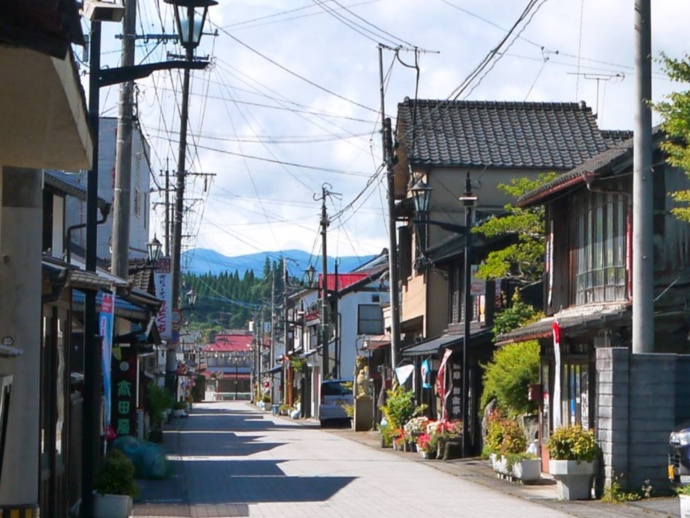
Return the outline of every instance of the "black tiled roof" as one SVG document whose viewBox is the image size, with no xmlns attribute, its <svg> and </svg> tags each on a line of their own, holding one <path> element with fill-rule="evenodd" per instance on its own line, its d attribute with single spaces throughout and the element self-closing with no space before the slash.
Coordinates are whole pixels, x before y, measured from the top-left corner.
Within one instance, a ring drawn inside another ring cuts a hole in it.
<svg viewBox="0 0 690 518">
<path fill-rule="evenodd" d="M 398 105 L 397 137 L 404 148 L 411 165 L 423 165 L 457 167 L 479 167 L 563 171 L 571 169 L 587 159 L 607 149 L 607 143 L 597 125 L 591 110 L 583 103 L 541 103 L 415 100 L 407 99 Z"/>
<path fill-rule="evenodd" d="M 601 130 L 601 133 L 604 139 L 607 143 L 609 147 L 614 147 L 618 146 L 626 141 L 634 137 L 634 132 L 630 130 Z"/>
<path fill-rule="evenodd" d="M 626 169 L 632 164 L 633 158 L 634 139 L 630 136 L 627 140 L 618 142 L 609 149 L 585 161 L 576 167 L 551 181 L 521 196 L 517 201 L 517 206 L 526 207 L 544 203 L 545 198 L 571 186 L 585 183 L 586 177 L 596 177 L 616 174 L 621 168 Z M 665 134 L 658 125 L 653 130 L 653 145 L 655 149 L 667 138 Z M 622 136 L 628 132 L 618 132 Z"/>
</svg>

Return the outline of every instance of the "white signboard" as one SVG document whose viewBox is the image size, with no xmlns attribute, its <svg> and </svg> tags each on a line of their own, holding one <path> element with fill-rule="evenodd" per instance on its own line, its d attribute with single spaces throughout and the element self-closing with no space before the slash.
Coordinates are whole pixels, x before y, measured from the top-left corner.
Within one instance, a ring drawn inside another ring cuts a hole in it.
<svg viewBox="0 0 690 518">
<path fill-rule="evenodd" d="M 476 277 L 476 273 L 480 265 L 471 265 L 471 289 L 470 291 L 472 296 L 479 296 L 485 294 L 485 287 L 486 283 L 485 279 L 481 279 Z"/>
<path fill-rule="evenodd" d="M 158 261 L 156 266 L 154 278 L 155 283 L 156 297 L 163 302 L 159 311 L 156 317 L 156 324 L 162 339 L 167 340 L 171 340 L 173 336 L 172 315 L 172 283 L 171 262 L 170 258 L 163 258 Z"/>
</svg>

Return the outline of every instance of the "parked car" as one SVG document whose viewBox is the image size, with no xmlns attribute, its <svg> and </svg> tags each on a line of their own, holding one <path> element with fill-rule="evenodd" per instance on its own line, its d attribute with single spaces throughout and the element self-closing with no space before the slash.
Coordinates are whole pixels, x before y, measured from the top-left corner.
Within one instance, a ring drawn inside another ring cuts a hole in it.
<svg viewBox="0 0 690 518">
<path fill-rule="evenodd" d="M 324 380 L 321 385 L 319 413 L 319 418 L 321 426 L 340 420 L 345 420 L 350 418 L 346 410 L 346 405 L 352 406 L 354 401 L 353 396 L 353 380 Z"/>
<path fill-rule="evenodd" d="M 668 474 L 669 478 L 673 484 L 686 484 L 690 483 L 690 421 L 678 426 L 670 435 L 668 465 Z"/>
</svg>

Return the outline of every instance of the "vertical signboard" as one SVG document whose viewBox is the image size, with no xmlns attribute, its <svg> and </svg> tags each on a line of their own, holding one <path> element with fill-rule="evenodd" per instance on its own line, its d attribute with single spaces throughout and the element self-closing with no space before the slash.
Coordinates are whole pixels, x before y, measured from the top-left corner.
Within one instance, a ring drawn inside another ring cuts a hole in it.
<svg viewBox="0 0 690 518">
<path fill-rule="evenodd" d="M 136 385 L 137 363 L 135 347 L 117 347 L 113 359 L 112 379 L 113 401 L 112 405 L 113 427 L 117 436 L 126 435 L 136 436 L 137 432 L 136 397 Z"/>
<path fill-rule="evenodd" d="M 447 388 L 447 395 L 445 403 L 447 411 L 448 419 L 451 421 L 462 420 L 462 369 L 460 364 L 448 362 L 450 369 L 450 384 Z"/>
<path fill-rule="evenodd" d="M 160 309 L 156 317 L 156 324 L 162 340 L 171 340 L 173 336 L 172 315 L 172 284 L 171 259 L 167 257 L 157 261 L 154 275 L 156 295 L 162 302 Z"/>
<path fill-rule="evenodd" d="M 111 363 L 113 332 L 114 310 L 115 304 L 114 295 L 108 293 L 104 293 L 101 300 L 101 309 L 99 317 L 99 332 L 102 338 L 102 364 L 104 391 L 105 407 L 104 425 L 108 426 L 111 422 L 111 414 L 110 410 L 111 406 Z"/>
</svg>

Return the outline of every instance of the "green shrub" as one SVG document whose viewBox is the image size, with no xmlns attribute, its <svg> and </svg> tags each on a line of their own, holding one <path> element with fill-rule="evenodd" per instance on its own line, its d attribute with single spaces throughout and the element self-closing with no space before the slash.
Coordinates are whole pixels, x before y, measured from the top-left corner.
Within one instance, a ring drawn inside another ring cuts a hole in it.
<svg viewBox="0 0 690 518">
<path fill-rule="evenodd" d="M 529 341 L 504 346 L 496 351 L 490 363 L 484 366 L 485 370 L 483 377 L 484 385 L 481 401 L 481 407 L 485 408 L 492 399 L 496 400 L 497 406 L 505 412 L 510 418 L 522 414 L 534 414 L 538 410 L 537 401 L 528 401 L 528 385 L 537 383 L 539 378 L 539 345 L 537 341 Z"/>
<path fill-rule="evenodd" d="M 579 425 L 570 425 L 561 427 L 554 431 L 549 440 L 548 446 L 550 454 L 550 458 L 554 460 L 573 460 L 583 462 L 589 462 L 597 459 L 599 453 L 599 449 L 592 431 L 583 428 Z"/>
<path fill-rule="evenodd" d="M 147 396 L 149 405 L 149 411 L 152 422 L 154 426 L 159 426 L 163 420 L 163 412 L 167 409 L 171 409 L 175 402 L 173 396 L 164 388 L 160 386 L 155 382 L 151 382 L 148 386 Z"/>
<path fill-rule="evenodd" d="M 517 421 L 502 417 L 497 413 L 490 415 L 483 453 L 487 456 L 491 454 L 514 455 L 523 455 L 527 447 L 527 441 L 524 432 Z"/>
<path fill-rule="evenodd" d="M 406 391 L 404 387 L 400 385 L 387 391 L 388 398 L 385 405 L 380 408 L 389 426 L 395 429 L 401 428 L 413 417 L 423 412 L 427 405 L 422 405 L 416 406 L 414 402 L 414 395 L 413 391 Z"/>
<path fill-rule="evenodd" d="M 101 465 L 94 482 L 94 490 L 100 494 L 107 494 L 136 496 L 138 490 L 134 482 L 135 467 L 132 462 L 125 454 L 118 450 L 112 450 L 104 459 Z"/>
</svg>

